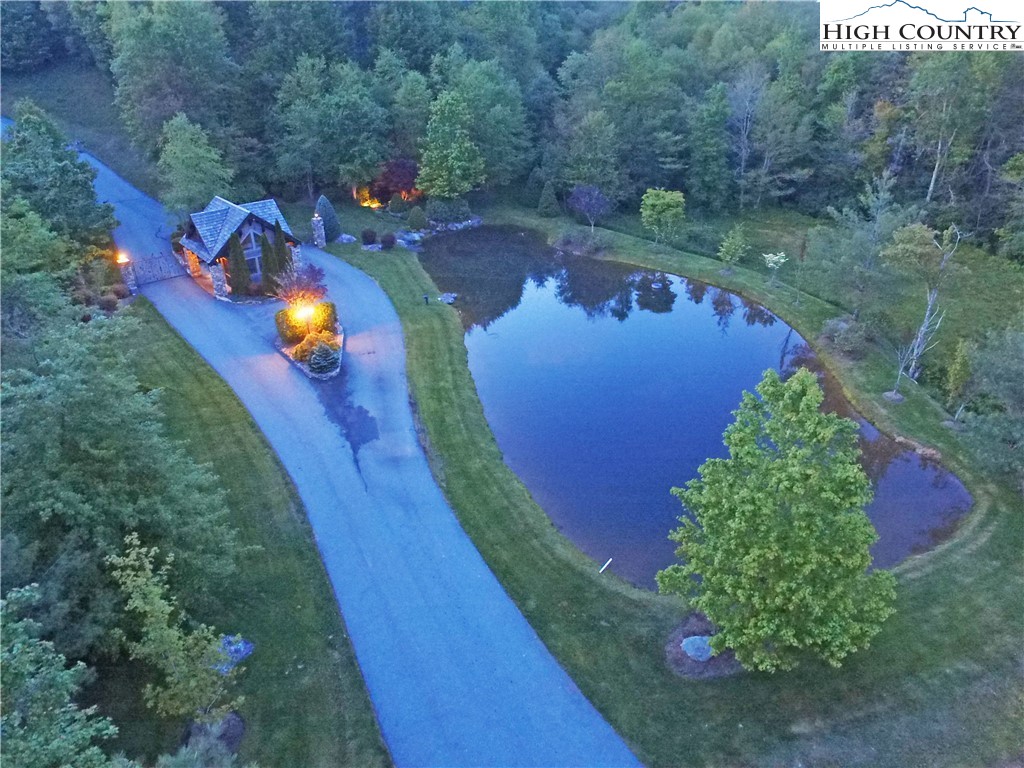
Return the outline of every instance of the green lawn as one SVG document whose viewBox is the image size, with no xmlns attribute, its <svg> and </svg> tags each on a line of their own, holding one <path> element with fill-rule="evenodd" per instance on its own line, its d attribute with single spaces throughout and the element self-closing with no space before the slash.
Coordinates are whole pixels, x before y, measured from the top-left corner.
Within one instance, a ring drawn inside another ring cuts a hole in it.
<svg viewBox="0 0 1024 768">
<path fill-rule="evenodd" d="M 977 506 L 959 536 L 928 555 L 912 559 L 899 568 L 898 614 L 888 621 L 871 649 L 854 657 L 839 671 L 812 663 L 792 673 L 771 676 L 755 674 L 711 682 L 690 682 L 674 677 L 665 667 L 663 647 L 670 629 L 687 612 L 683 602 L 638 590 L 605 573 L 558 534 L 514 474 L 505 466 L 484 417 L 466 361 L 463 330 L 455 310 L 435 302 L 425 307 L 419 297 L 437 290 L 414 256 L 398 249 L 390 254 L 369 253 L 353 245 L 330 247 L 333 252 L 376 278 L 394 302 L 404 326 L 410 384 L 436 475 L 465 529 L 542 638 L 591 700 L 649 765 L 792 764 L 799 759 L 804 765 L 988 765 L 1024 747 L 1018 726 L 1024 689 L 1018 671 L 1024 586 L 1019 560 L 1024 537 L 1018 496 L 984 476 L 964 455 L 954 435 L 939 425 L 943 410 L 918 389 L 898 408 L 879 396 L 890 384 L 891 364 L 884 349 L 877 349 L 855 369 L 821 352 L 860 410 L 881 426 L 937 447 L 973 492 Z M 611 258 L 707 280 L 761 300 L 811 340 L 838 308 L 782 284 L 770 289 L 761 274 L 740 268 L 726 280 L 716 261 L 662 247 L 626 234 L 613 233 Z M 539 228 L 552 236 L 572 223 L 546 220 L 509 204 L 497 203 L 486 208 L 487 221 Z"/>
<path fill-rule="evenodd" d="M 30 98 L 51 115 L 71 141 L 81 141 L 88 151 L 99 158 L 121 176 L 155 198 L 159 191 L 158 177 L 152 160 L 132 144 L 114 104 L 114 91 L 111 79 L 94 66 L 74 61 L 59 61 L 40 71 L 20 74 L 4 72 L 3 77 L 2 108 L 3 116 L 12 117 L 15 103 L 22 98 Z"/>
<path fill-rule="evenodd" d="M 198 617 L 225 632 L 242 634 L 257 645 L 238 686 L 245 699 L 241 710 L 248 727 L 240 758 L 267 766 L 386 766 L 390 764 L 354 654 L 301 504 L 292 483 L 251 418 L 227 385 L 164 321 L 146 300 L 139 298 L 130 312 L 142 321 L 135 346 L 139 380 L 148 388 L 159 388 L 170 434 L 185 443 L 195 459 L 212 464 L 226 491 L 231 523 L 238 529 L 243 544 L 260 546 L 260 552 L 242 558 L 236 584 L 219 596 L 221 605 L 215 614 Z M 115 748 L 151 758 L 156 752 L 175 750 L 184 724 L 159 720 L 144 710 L 137 693 L 145 674 L 133 664 L 100 669 L 99 702 L 102 710 L 112 716 L 122 730 Z"/>
</svg>

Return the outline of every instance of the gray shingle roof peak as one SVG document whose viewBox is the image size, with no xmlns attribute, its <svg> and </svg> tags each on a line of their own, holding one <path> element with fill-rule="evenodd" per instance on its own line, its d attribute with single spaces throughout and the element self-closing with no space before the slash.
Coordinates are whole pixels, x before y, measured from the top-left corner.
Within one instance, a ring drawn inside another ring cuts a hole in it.
<svg viewBox="0 0 1024 768">
<path fill-rule="evenodd" d="M 285 233 L 294 239 L 294 235 L 273 198 L 238 205 L 219 196 L 215 196 L 203 211 L 191 214 L 190 217 L 196 229 L 197 239 L 183 237 L 183 244 L 199 257 L 208 263 L 213 261 L 232 235 L 251 214 L 272 225 L 279 221 Z"/>
</svg>

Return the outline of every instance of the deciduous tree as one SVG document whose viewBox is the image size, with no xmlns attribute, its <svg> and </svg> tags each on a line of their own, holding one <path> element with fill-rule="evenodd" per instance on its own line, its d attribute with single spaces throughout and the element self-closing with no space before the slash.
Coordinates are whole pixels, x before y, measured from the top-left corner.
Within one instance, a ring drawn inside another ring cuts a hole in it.
<svg viewBox="0 0 1024 768">
<path fill-rule="evenodd" d="M 162 197 L 166 206 L 182 221 L 191 212 L 201 210 L 215 195 L 230 198 L 234 172 L 226 166 L 221 152 L 212 146 L 206 133 L 201 126 L 191 122 L 184 113 L 178 113 L 163 126 L 158 166 L 164 189 Z"/>
<path fill-rule="evenodd" d="M 724 431 L 729 458 L 708 460 L 685 489 L 673 489 L 693 518 L 681 517 L 682 526 L 671 533 L 683 561 L 658 573 L 660 591 L 693 596 L 692 605 L 707 615 L 719 630 L 710 643 L 716 652 L 732 648 L 745 667 L 767 671 L 793 668 L 804 656 L 817 656 L 837 667 L 851 653 L 867 646 L 893 608 L 895 578 L 883 570 L 868 571 L 871 561 L 869 548 L 878 536 L 862 508 L 871 500 L 870 482 L 859 464 L 855 423 L 819 410 L 824 396 L 814 374 L 802 368 L 784 383 L 775 371 L 768 370 L 754 395 L 745 391 L 734 423 Z"/>
<path fill-rule="evenodd" d="M 678 233 L 685 219 L 685 199 L 682 192 L 659 189 L 648 189 L 641 201 L 640 213 L 642 225 L 654 233 L 656 244 L 663 238 L 671 237 Z"/>
<path fill-rule="evenodd" d="M 578 186 L 573 188 L 567 201 L 569 207 L 587 219 L 590 224 L 592 235 L 596 221 L 609 213 L 612 208 L 612 203 L 599 188 L 592 186 Z"/>
<path fill-rule="evenodd" d="M 485 180 L 484 161 L 479 149 L 470 138 L 471 115 L 460 94 L 448 91 L 441 93 L 433 103 L 417 184 L 427 195 L 444 200 L 460 198 Z"/>
</svg>

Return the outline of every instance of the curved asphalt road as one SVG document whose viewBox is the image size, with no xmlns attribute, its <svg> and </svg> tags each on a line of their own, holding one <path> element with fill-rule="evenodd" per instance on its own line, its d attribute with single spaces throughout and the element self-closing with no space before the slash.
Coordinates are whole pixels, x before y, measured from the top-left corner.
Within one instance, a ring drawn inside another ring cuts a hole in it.
<svg viewBox="0 0 1024 768">
<path fill-rule="evenodd" d="M 433 479 L 415 433 L 408 399 L 403 338 L 398 317 L 384 292 L 368 276 L 324 252 L 304 244 L 303 257 L 323 268 L 347 334 L 345 363 L 351 408 L 363 414 L 364 429 L 376 425 L 377 437 L 357 446 L 359 458 L 318 397 L 317 387 L 273 349 L 275 305 L 243 306 L 216 301 L 186 277 L 146 285 L 141 292 L 237 393 L 283 462 L 302 497 L 392 756 L 398 766 L 636 766 L 638 761 L 557 663 L 502 588 L 460 526 Z M 118 245 L 139 256 L 168 249 L 164 208 L 87 155 L 98 171 L 96 186 L 99 198 L 114 204 L 121 225 L 114 234 Z"/>
</svg>

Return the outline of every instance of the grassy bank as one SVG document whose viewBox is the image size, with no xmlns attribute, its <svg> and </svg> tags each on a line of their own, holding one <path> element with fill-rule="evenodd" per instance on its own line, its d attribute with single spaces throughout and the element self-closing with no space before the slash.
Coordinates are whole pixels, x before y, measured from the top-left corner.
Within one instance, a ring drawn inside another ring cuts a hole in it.
<svg viewBox="0 0 1024 768">
<path fill-rule="evenodd" d="M 235 584 L 219 597 L 221 604 L 215 615 L 198 617 L 226 632 L 241 634 L 255 643 L 256 651 L 248 661 L 238 689 L 247 698 L 241 710 L 248 727 L 240 758 L 267 766 L 389 766 L 369 699 L 310 529 L 292 483 L 250 417 L 228 386 L 163 320 L 149 303 L 140 298 L 130 311 L 143 322 L 136 342 L 139 378 L 147 388 L 159 388 L 170 435 L 184 442 L 195 459 L 212 464 L 226 491 L 231 523 L 238 529 L 242 544 L 260 546 L 260 552 L 242 558 Z M 131 665 L 101 670 L 100 706 L 122 728 L 117 747 L 134 756 L 175 750 L 183 724 L 163 722 L 145 710 L 138 696 L 140 670 Z"/>
<path fill-rule="evenodd" d="M 687 612 L 683 603 L 632 588 L 605 573 L 560 536 L 501 458 L 483 414 L 467 364 L 463 330 L 455 310 L 438 303 L 424 306 L 421 295 L 437 291 L 415 257 L 407 252 L 367 253 L 354 246 L 331 246 L 335 253 L 375 277 L 394 302 L 404 325 L 410 386 L 427 436 L 435 472 L 464 527 L 539 634 L 598 708 L 650 765 L 789 764 L 798 759 L 809 765 L 987 765 L 1021 748 L 1017 725 L 1023 690 L 1017 672 L 1023 592 L 1019 553 L 1024 540 L 1018 498 L 986 477 L 963 456 L 954 436 L 938 425 L 941 409 L 918 390 L 896 410 L 879 397 L 889 382 L 891 364 L 881 348 L 855 369 L 829 358 L 858 408 L 883 426 L 939 448 L 975 494 L 976 508 L 960 536 L 926 556 L 910 560 L 899 569 L 898 615 L 889 620 L 870 650 L 854 657 L 839 671 L 812 663 L 793 673 L 773 676 L 754 674 L 709 683 L 676 679 L 665 667 L 663 647 L 672 626 Z M 726 280 L 717 261 L 662 248 L 623 233 L 612 233 L 611 258 L 707 280 L 764 302 L 808 338 L 814 338 L 823 321 L 839 313 L 834 306 L 781 284 L 771 289 L 760 274 L 740 268 Z M 491 205 L 487 220 L 544 229 L 551 235 L 567 223 L 541 219 L 514 206 Z"/>
<path fill-rule="evenodd" d="M 30 98 L 51 115 L 71 141 L 77 141 L 121 176 L 154 198 L 159 192 L 158 179 L 154 164 L 144 153 L 132 144 L 114 104 L 114 91 L 111 79 L 94 66 L 74 61 L 57 61 L 41 71 L 25 73 L 3 73 L 2 113 L 12 118 L 15 103 L 22 98 Z"/>
</svg>

